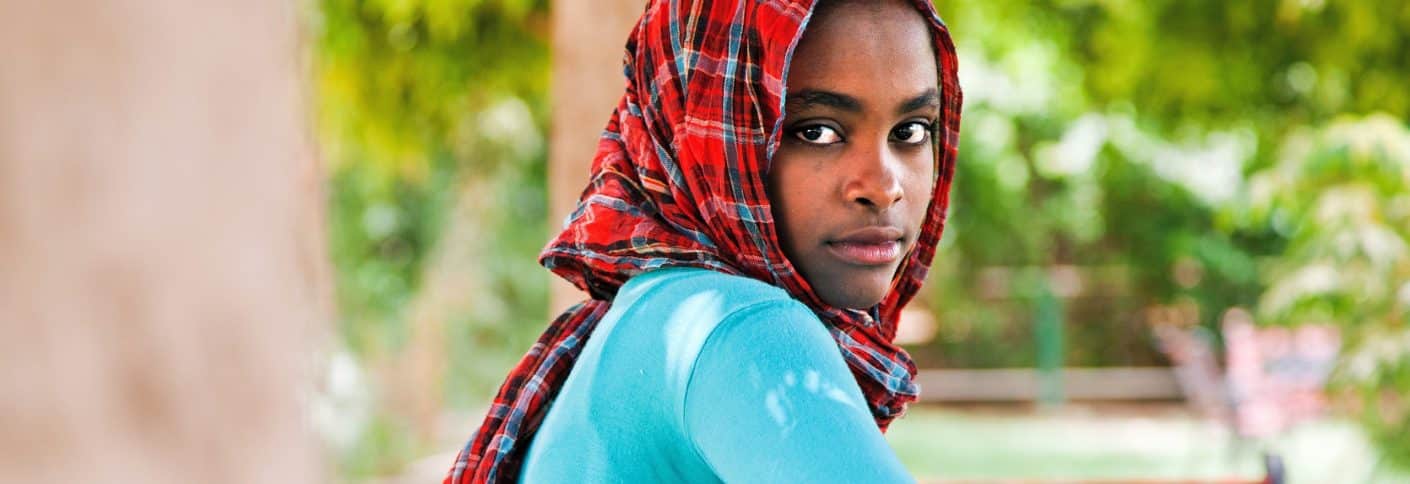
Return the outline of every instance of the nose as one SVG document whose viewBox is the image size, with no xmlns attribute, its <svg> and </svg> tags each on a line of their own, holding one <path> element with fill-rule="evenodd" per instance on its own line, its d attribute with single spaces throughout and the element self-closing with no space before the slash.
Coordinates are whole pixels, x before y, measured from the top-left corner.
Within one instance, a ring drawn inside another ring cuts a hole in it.
<svg viewBox="0 0 1410 484">
<path fill-rule="evenodd" d="M 849 171 L 844 190 L 846 198 L 849 202 L 868 209 L 880 212 L 887 210 L 901 201 L 904 193 L 902 188 L 900 162 L 887 146 L 876 149 L 866 151 L 847 164 L 853 168 Z"/>
</svg>

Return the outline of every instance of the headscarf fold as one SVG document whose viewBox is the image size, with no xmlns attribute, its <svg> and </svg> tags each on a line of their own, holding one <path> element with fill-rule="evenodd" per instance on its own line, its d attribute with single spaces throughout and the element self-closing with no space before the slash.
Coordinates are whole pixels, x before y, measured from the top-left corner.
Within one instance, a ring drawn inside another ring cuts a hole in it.
<svg viewBox="0 0 1410 484">
<path fill-rule="evenodd" d="M 769 162 L 780 141 L 788 65 L 816 5 L 815 0 L 755 1 L 651 0 L 632 32 L 624 56 L 625 92 L 611 116 L 592 163 L 590 182 L 562 231 L 541 253 L 540 263 L 592 296 L 558 316 L 513 370 L 500 389 L 484 421 L 460 453 L 444 483 L 516 481 L 527 446 L 584 345 L 620 287 L 632 276 L 663 267 L 690 266 L 753 278 L 780 287 L 815 311 L 831 332 L 881 431 L 917 397 L 914 362 L 893 341 L 901 308 L 914 297 L 927 273 L 943 228 L 958 144 L 961 100 L 955 51 L 947 28 L 926 0 L 910 0 L 930 25 L 941 85 L 941 119 L 936 138 L 934 191 L 918 242 L 897 270 L 891 292 L 869 312 L 832 307 L 822 301 L 783 254 L 764 184 Z"/>
</svg>

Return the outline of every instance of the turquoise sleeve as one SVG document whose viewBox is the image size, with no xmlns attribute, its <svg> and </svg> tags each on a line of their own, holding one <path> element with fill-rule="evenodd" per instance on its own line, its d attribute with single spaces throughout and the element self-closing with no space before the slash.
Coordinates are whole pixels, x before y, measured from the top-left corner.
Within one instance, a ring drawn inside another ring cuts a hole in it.
<svg viewBox="0 0 1410 484">
<path fill-rule="evenodd" d="M 684 394 L 683 421 L 687 435 L 699 455 L 724 482 L 914 482 L 874 424 L 859 388 L 826 328 L 807 308 L 792 300 L 757 304 L 731 314 L 710 334 L 698 356 Z"/>
</svg>

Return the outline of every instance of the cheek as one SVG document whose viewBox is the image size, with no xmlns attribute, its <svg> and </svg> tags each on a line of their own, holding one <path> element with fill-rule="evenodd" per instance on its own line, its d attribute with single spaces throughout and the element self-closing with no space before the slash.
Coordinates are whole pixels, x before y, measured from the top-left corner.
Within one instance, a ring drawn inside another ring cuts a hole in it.
<svg viewBox="0 0 1410 484">
<path fill-rule="evenodd" d="M 905 195 L 908 199 L 917 201 L 910 205 L 907 210 L 912 217 L 914 226 L 918 228 L 922 225 L 934 191 L 934 174 L 935 168 L 927 151 L 925 160 L 911 165 L 914 169 L 908 175 L 906 180 L 903 184 Z"/>
<path fill-rule="evenodd" d="M 767 180 L 767 190 L 778 237 L 785 247 L 794 241 L 798 224 L 792 222 L 806 218 L 806 214 L 798 213 L 806 208 L 806 194 L 804 188 L 808 181 L 799 177 L 807 175 L 799 168 L 797 160 L 780 158 L 776 159 Z"/>
<path fill-rule="evenodd" d="M 770 200 L 775 206 L 775 211 L 779 211 L 779 205 L 787 205 L 789 211 L 796 211 L 801 206 L 806 205 L 816 190 L 819 181 L 816 177 L 819 171 L 819 164 L 813 160 L 806 157 L 793 155 L 776 159 L 767 179 L 768 189 Z"/>
</svg>

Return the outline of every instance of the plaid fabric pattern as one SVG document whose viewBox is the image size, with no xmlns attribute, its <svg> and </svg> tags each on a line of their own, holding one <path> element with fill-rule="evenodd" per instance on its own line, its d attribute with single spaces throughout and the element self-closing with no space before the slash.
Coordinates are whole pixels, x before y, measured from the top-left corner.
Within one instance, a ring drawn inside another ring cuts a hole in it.
<svg viewBox="0 0 1410 484">
<path fill-rule="evenodd" d="M 948 30 L 927 0 L 912 0 L 918 10 L 930 21 L 940 74 L 942 117 L 937 137 L 935 190 L 918 244 L 899 268 L 892 291 L 881 304 L 867 312 L 831 307 L 821 301 L 782 253 L 764 183 L 770 158 L 780 143 L 788 62 L 816 5 L 813 0 L 757 1 L 651 0 L 631 34 L 624 57 L 625 92 L 611 116 L 592 164 L 590 182 L 562 231 L 545 249 L 539 262 L 590 294 L 592 298 L 566 311 L 554 321 L 504 382 L 484 421 L 461 452 L 444 482 L 448 484 L 515 481 L 530 440 L 594 327 L 606 311 L 618 288 L 632 276 L 661 267 L 690 266 L 754 278 L 781 287 L 813 309 L 827 325 L 868 401 L 876 422 L 883 431 L 917 396 L 914 364 L 902 349 L 892 344 L 901 308 L 916 294 L 927 272 L 943 228 L 957 151 L 961 102 L 956 56 Z"/>
</svg>

